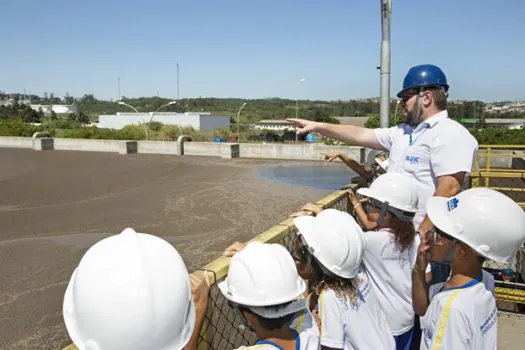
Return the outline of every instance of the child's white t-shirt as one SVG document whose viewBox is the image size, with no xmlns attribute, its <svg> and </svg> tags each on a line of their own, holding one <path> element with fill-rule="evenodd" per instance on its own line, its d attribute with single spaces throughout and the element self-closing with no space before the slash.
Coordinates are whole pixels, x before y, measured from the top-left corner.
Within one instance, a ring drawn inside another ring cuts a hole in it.
<svg viewBox="0 0 525 350">
<path fill-rule="evenodd" d="M 420 349 L 497 349 L 497 311 L 495 298 L 491 292 L 487 290 L 484 284 L 476 280 L 472 281 L 460 287 L 441 290 L 434 295 L 425 316 L 421 317 L 422 336 Z"/>
<path fill-rule="evenodd" d="M 492 293 L 494 297 L 496 297 L 495 292 L 495 280 L 493 275 L 485 270 L 482 270 L 482 279 L 481 281 L 484 285 L 486 289 Z M 431 301 L 434 295 L 435 295 L 444 288 L 445 282 L 442 282 L 431 285 L 429 288 L 429 298 Z"/>
<path fill-rule="evenodd" d="M 419 242 L 416 239 L 408 248 L 401 252 L 396 243 L 395 236 L 390 232 L 386 230 L 365 232 L 364 236 L 366 243 L 363 259 L 366 270 L 375 288 L 375 293 L 388 322 L 393 335 L 400 335 L 408 331 L 413 328 L 415 315 L 412 305 L 412 295 L 411 288 L 412 284 L 411 273 L 414 266 Z"/>
<path fill-rule="evenodd" d="M 289 327 L 299 335 L 299 350 L 318 350 L 320 347 L 319 329 L 311 313 L 307 308 L 304 311 L 298 312 L 295 318 Z M 278 345 L 263 341 L 251 346 L 241 346 L 236 350 L 244 350 L 253 349 L 270 350 L 281 349 Z"/>
<path fill-rule="evenodd" d="M 321 345 L 329 347 L 347 350 L 354 349 L 395 349 L 394 338 L 376 296 L 371 283 L 363 268 L 361 269 L 355 279 L 357 288 L 357 298 L 353 300 L 343 299 L 337 296 L 333 290 L 327 289 L 320 294 L 318 304 L 321 323 Z"/>
</svg>

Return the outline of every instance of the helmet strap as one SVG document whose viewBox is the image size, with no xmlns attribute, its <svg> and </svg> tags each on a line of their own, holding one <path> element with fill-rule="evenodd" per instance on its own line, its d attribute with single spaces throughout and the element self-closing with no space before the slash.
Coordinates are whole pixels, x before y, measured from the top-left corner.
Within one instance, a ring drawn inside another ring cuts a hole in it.
<svg viewBox="0 0 525 350">
<path fill-rule="evenodd" d="M 386 214 L 389 210 L 389 205 L 388 201 L 386 201 L 381 204 L 381 210 L 378 218 L 376 222 L 376 223 L 379 227 L 382 223 Z"/>
</svg>

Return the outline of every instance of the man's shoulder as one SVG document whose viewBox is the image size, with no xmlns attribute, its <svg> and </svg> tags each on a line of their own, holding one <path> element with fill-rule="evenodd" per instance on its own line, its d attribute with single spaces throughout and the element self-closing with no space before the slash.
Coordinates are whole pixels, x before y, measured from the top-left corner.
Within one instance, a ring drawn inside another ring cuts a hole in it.
<svg viewBox="0 0 525 350">
<path fill-rule="evenodd" d="M 443 119 L 438 123 L 437 123 L 435 127 L 437 134 L 446 133 L 446 135 L 450 135 L 450 139 L 448 136 L 446 142 L 452 142 L 461 140 L 465 141 L 469 141 L 473 144 L 477 145 L 477 141 L 473 135 L 461 124 L 455 120 L 447 117 Z"/>
</svg>

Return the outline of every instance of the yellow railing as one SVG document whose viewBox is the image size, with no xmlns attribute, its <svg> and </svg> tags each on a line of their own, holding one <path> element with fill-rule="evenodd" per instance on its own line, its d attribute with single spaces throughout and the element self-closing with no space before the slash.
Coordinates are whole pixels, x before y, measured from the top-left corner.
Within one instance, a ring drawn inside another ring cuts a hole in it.
<svg viewBox="0 0 525 350">
<path fill-rule="evenodd" d="M 471 187 L 488 187 L 502 192 L 508 195 L 516 201 L 521 207 L 525 208 L 525 145 L 480 145 L 478 153 L 475 160 L 473 170 L 470 175 L 471 183 Z M 496 166 L 494 160 L 496 157 L 501 162 L 510 158 L 510 163 L 504 168 Z M 519 159 L 522 161 L 513 162 L 514 159 Z M 484 166 L 479 165 L 484 160 Z"/>
</svg>

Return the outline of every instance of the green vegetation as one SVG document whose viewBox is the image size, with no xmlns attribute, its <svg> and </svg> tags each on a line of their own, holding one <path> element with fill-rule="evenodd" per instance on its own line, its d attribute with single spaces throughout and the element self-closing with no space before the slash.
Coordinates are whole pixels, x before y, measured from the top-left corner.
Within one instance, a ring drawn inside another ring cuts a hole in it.
<svg viewBox="0 0 525 350">
<path fill-rule="evenodd" d="M 80 115 L 57 115 L 53 113 L 47 116 L 40 110 L 35 112 L 28 106 L 16 103 L 10 106 L 0 106 L 0 136 L 30 136 L 37 131 L 47 131 L 58 137 L 109 139 L 129 139 L 140 140 L 145 139 L 144 125 L 131 125 L 119 130 L 102 129 L 94 126 L 88 127 L 85 124 L 98 120 L 98 115 L 132 111 L 127 107 L 114 102 L 98 100 L 92 95 L 85 95 L 76 102 L 80 111 Z M 237 132 L 237 114 L 240 106 L 245 102 L 247 103 L 241 114 L 241 141 L 253 140 L 257 132 L 248 126 L 262 119 L 283 119 L 296 117 L 296 101 L 277 98 L 246 100 L 231 98 L 190 98 L 178 100 L 176 104 L 167 107 L 162 111 L 183 112 L 197 112 L 206 111 L 214 114 L 230 116 L 231 130 L 217 130 L 212 133 L 201 133 L 193 129 L 164 125 L 158 122 L 151 122 L 148 138 L 152 140 L 176 140 L 181 133 L 188 134 L 195 140 L 209 140 L 214 136 L 220 136 L 225 139 L 234 140 Z M 374 99 L 366 100 L 340 101 L 299 101 L 297 113 L 300 118 L 333 123 L 339 123 L 333 116 L 364 116 L 369 117 L 365 127 L 378 127 L 379 103 Z M 489 144 L 525 144 L 525 130 L 499 129 L 470 130 L 480 143 Z M 464 119 L 480 119 L 485 105 L 479 101 L 466 101 L 459 103 L 449 103 L 448 109 L 449 115 L 457 120 Z M 169 102 L 169 99 L 154 97 L 144 97 L 132 99 L 122 98 L 125 102 L 144 112 L 150 112 Z M 392 102 L 390 106 L 393 126 L 402 120 L 402 111 L 398 110 L 397 119 L 394 119 L 396 103 Z M 484 118 L 497 117 L 520 117 L 520 115 L 499 115 L 485 115 Z M 34 101 L 40 103 L 46 101 Z"/>
</svg>

